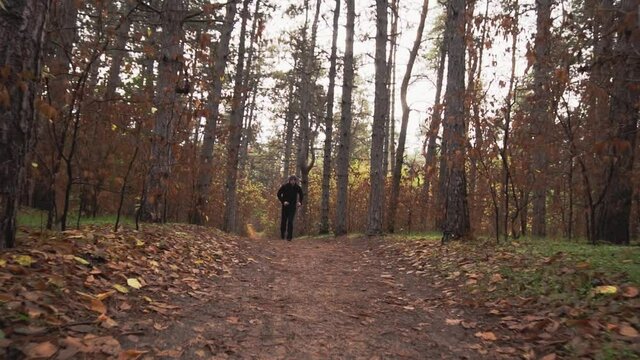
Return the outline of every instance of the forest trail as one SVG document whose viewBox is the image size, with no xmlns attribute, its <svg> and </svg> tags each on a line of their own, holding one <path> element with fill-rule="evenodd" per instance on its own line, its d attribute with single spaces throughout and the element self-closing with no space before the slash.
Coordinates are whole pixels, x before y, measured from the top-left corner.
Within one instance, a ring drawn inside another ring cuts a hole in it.
<svg viewBox="0 0 640 360">
<path fill-rule="evenodd" d="M 447 319 L 461 316 L 460 310 L 450 309 L 456 314 L 429 304 L 429 300 L 440 297 L 424 286 L 424 279 L 398 272 L 379 250 L 380 241 L 363 238 L 327 238 L 323 239 L 295 239 L 291 243 L 280 240 L 242 240 L 239 246 L 247 248 L 249 263 L 215 282 L 212 297 L 194 305 L 180 304 L 183 311 L 172 313 L 163 319 L 148 319 L 139 321 L 139 335 L 119 338 L 126 347 L 150 351 L 141 358 L 171 358 L 194 359 L 200 358 L 325 359 L 464 359 L 500 358 L 499 354 L 487 352 L 482 340 L 474 336 L 477 330 L 447 325 Z"/>
</svg>

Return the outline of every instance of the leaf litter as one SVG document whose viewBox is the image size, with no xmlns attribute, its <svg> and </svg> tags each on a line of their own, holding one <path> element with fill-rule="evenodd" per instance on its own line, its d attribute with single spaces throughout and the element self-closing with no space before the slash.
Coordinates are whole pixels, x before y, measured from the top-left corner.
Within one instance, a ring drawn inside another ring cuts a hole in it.
<svg viewBox="0 0 640 360">
<path fill-rule="evenodd" d="M 506 246 L 476 242 L 468 243 L 455 242 L 444 246 L 432 239 L 423 238 L 416 241 L 395 238 L 382 248 L 389 260 L 397 263 L 397 268 L 405 273 L 428 278 L 431 287 L 442 291 L 442 296 L 424 300 L 436 307 L 456 307 L 462 309 L 476 309 L 478 313 L 486 315 L 485 322 L 477 325 L 479 330 L 475 335 L 486 343 L 473 347 L 483 355 L 495 344 L 497 353 L 505 353 L 505 349 L 511 349 L 527 359 L 581 358 L 598 358 L 612 355 L 616 358 L 640 358 L 640 298 L 638 294 L 638 284 L 631 283 L 623 274 L 605 274 L 594 269 L 588 262 L 577 260 L 565 253 L 559 252 L 549 258 L 520 250 L 521 244 L 513 243 Z M 464 319 L 446 319 L 446 326 L 463 326 Z"/>
<path fill-rule="evenodd" d="M 90 358 L 138 359 L 148 352 L 135 349 L 123 349 L 116 337 L 136 332 L 134 320 L 154 312 L 161 316 L 175 316 L 181 312 L 181 304 L 172 304 L 167 301 L 183 298 L 204 299 L 213 291 L 212 282 L 217 277 L 227 276 L 234 267 L 248 264 L 247 256 L 237 245 L 238 238 L 220 231 L 201 227 L 177 224 L 168 226 L 146 225 L 142 231 L 124 229 L 116 233 L 104 226 L 95 226 L 62 232 L 28 232 L 17 248 L 0 253 L 0 353 L 10 358 L 45 358 L 68 359 L 79 357 Z M 159 324 L 157 330 L 166 328 Z"/>
</svg>

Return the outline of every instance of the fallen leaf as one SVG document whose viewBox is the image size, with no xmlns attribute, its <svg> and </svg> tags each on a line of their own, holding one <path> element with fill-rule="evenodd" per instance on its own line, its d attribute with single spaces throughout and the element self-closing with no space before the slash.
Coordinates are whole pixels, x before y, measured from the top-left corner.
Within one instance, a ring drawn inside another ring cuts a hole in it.
<svg viewBox="0 0 640 360">
<path fill-rule="evenodd" d="M 125 287 L 119 284 L 114 284 L 113 287 L 119 292 L 125 294 L 129 292 L 129 290 Z"/>
<path fill-rule="evenodd" d="M 107 312 L 107 308 L 106 307 L 102 301 L 96 298 L 92 299 L 91 300 L 89 308 L 89 309 L 100 314 L 103 314 Z"/>
<path fill-rule="evenodd" d="M 460 319 L 446 319 L 446 324 L 449 325 L 458 325 L 463 321 Z"/>
<path fill-rule="evenodd" d="M 83 265 L 89 266 L 91 264 L 88 261 L 80 257 L 74 256 L 74 260 Z"/>
<path fill-rule="evenodd" d="M 6 261 L 5 259 L 0 259 L 0 267 L 5 267 L 7 262 Z"/>
<path fill-rule="evenodd" d="M 142 286 L 138 279 L 134 278 L 128 278 L 127 280 L 127 284 L 131 287 L 135 289 L 140 289 Z"/>
<path fill-rule="evenodd" d="M 110 291 L 96 295 L 96 299 L 101 300 L 101 301 L 104 300 L 109 297 L 115 293 L 114 291 Z"/>
<path fill-rule="evenodd" d="M 593 289 L 593 292 L 596 294 L 612 295 L 617 294 L 618 290 L 616 286 L 606 285 L 602 285 L 604 286 L 598 286 Z"/>
<path fill-rule="evenodd" d="M 182 356 L 183 352 L 184 351 L 180 348 L 176 349 L 170 349 L 161 351 L 156 353 L 157 356 L 165 356 L 173 358 L 179 358 Z"/>
<path fill-rule="evenodd" d="M 58 347 L 51 343 L 47 341 L 42 343 L 33 343 L 26 345 L 23 351 L 28 358 L 50 358 L 58 351 Z"/>
<path fill-rule="evenodd" d="M 540 360 L 556 360 L 557 357 L 555 353 L 550 353 L 552 354 L 548 354 L 541 358 Z"/>
<path fill-rule="evenodd" d="M 200 349 L 200 350 L 195 351 L 196 356 L 201 357 L 199 358 L 204 358 L 206 356 L 206 352 L 204 350 Z"/>
<path fill-rule="evenodd" d="M 138 359 L 144 354 L 148 353 L 148 351 L 132 350 L 128 350 L 121 352 L 118 356 L 118 360 L 134 360 Z"/>
<path fill-rule="evenodd" d="M 480 338 L 486 341 L 496 341 L 497 339 L 496 335 L 492 332 L 478 332 L 474 334 L 475 336 Z"/>
<path fill-rule="evenodd" d="M 639 336 L 640 336 L 637 330 L 634 328 L 628 325 L 623 325 L 618 328 L 618 332 L 619 334 L 627 337 L 635 338 Z"/>
<path fill-rule="evenodd" d="M 491 278 L 490 282 L 493 283 L 495 283 L 503 281 L 501 274 L 497 273 L 496 273 L 492 275 Z"/>
<path fill-rule="evenodd" d="M 230 324 L 237 324 L 239 323 L 239 319 L 238 317 L 230 316 L 232 317 L 227 317 L 226 322 Z"/>
<path fill-rule="evenodd" d="M 18 327 L 13 330 L 14 333 L 22 335 L 41 335 L 46 333 L 47 329 L 43 327 L 28 326 L 24 326 L 22 327 Z"/>
<path fill-rule="evenodd" d="M 119 341 L 111 336 L 107 336 L 97 337 L 95 335 L 89 334 L 85 336 L 84 341 L 88 347 L 100 352 L 110 355 L 117 356 L 122 350 Z"/>
<path fill-rule="evenodd" d="M 159 331 L 161 331 L 165 330 L 169 327 L 168 323 L 167 325 L 163 325 L 158 323 L 154 323 L 153 328 Z"/>
<path fill-rule="evenodd" d="M 32 264 L 36 262 L 31 256 L 27 255 L 14 255 L 13 258 L 15 262 L 22 266 L 28 267 L 32 265 Z"/>
<path fill-rule="evenodd" d="M 98 318 L 97 320 L 101 325 L 103 327 L 108 329 L 119 326 L 118 325 L 118 323 L 111 318 L 109 317 L 105 314 L 101 314 Z"/>
<path fill-rule="evenodd" d="M 477 324 L 476 322 L 470 322 L 462 321 L 462 327 L 466 329 L 471 329 L 476 328 Z"/>
<path fill-rule="evenodd" d="M 631 286 L 626 286 L 622 288 L 622 295 L 627 298 L 634 298 L 638 296 L 639 294 L 639 290 L 637 287 Z"/>
</svg>

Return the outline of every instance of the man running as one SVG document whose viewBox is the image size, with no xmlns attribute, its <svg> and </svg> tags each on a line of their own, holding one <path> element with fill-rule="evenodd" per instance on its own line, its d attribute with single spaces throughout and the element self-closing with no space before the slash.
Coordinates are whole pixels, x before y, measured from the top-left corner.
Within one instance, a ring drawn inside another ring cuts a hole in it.
<svg viewBox="0 0 640 360">
<path fill-rule="evenodd" d="M 297 207 L 301 206 L 301 203 L 303 199 L 303 193 L 301 188 L 298 184 L 298 179 L 294 174 L 288 177 L 288 182 L 281 186 L 277 193 L 278 198 L 282 204 L 281 227 L 280 226 L 281 235 L 281 239 L 285 240 L 285 233 L 287 241 L 291 241 L 293 236 L 293 227 L 294 219 Z"/>
</svg>

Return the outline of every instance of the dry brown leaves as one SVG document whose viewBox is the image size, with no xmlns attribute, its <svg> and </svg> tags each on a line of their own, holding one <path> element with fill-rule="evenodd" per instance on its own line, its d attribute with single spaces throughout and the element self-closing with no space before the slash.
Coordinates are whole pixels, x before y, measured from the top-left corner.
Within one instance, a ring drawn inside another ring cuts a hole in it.
<svg viewBox="0 0 640 360">
<path fill-rule="evenodd" d="M 637 284 L 620 284 L 600 273 L 598 278 L 614 284 L 610 286 L 595 287 L 589 291 L 572 285 L 571 280 L 565 283 L 567 287 L 558 291 L 569 295 L 565 298 L 554 298 L 550 296 L 522 296 L 530 289 L 513 287 L 512 281 L 504 270 L 523 273 L 534 281 L 540 282 L 543 289 L 548 279 L 536 277 L 538 270 L 552 265 L 559 270 L 555 276 L 579 279 L 591 276 L 593 272 L 588 263 L 574 262 L 562 253 L 549 257 L 532 258 L 529 254 L 508 248 L 498 248 L 491 244 L 473 243 L 469 244 L 453 243 L 443 246 L 434 240 L 423 239 L 416 241 L 396 241 L 382 247 L 391 261 L 398 261 L 398 271 L 425 277 L 429 286 L 440 291 L 441 296 L 426 300 L 432 306 L 453 308 L 478 309 L 486 320 L 471 327 L 466 319 L 446 319 L 446 325 L 477 329 L 475 336 L 483 341 L 475 346 L 475 350 L 482 354 L 493 352 L 518 355 L 528 359 L 554 359 L 558 357 L 597 357 L 605 351 L 612 351 L 616 354 L 640 353 L 640 298 Z"/>
<path fill-rule="evenodd" d="M 215 230 L 185 225 L 156 226 L 147 225 L 143 231 L 123 230 L 115 234 L 105 227 L 93 227 L 61 233 L 28 233 L 18 248 L 0 253 L 0 354 L 21 354 L 28 358 L 44 358 L 69 359 L 83 353 L 88 358 L 138 359 L 145 353 L 134 349 L 122 349 L 116 337 L 133 326 L 126 323 L 134 313 L 170 317 L 180 312 L 180 304 L 169 303 L 170 299 L 191 298 L 203 301 L 210 297 L 215 277 L 228 275 L 232 268 L 249 262 L 237 245 L 237 238 Z"/>
</svg>

